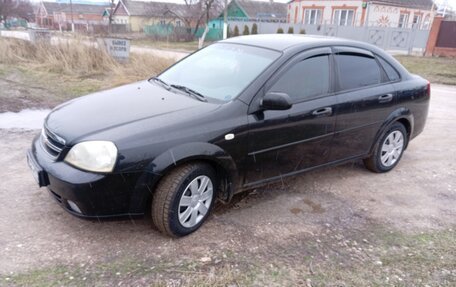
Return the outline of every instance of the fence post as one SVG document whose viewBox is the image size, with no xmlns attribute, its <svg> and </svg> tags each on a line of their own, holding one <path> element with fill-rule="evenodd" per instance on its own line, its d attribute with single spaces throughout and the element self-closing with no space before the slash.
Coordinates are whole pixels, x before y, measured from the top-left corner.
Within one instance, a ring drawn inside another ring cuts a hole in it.
<svg viewBox="0 0 456 287">
<path fill-rule="evenodd" d="M 440 16 L 436 16 L 433 21 L 426 47 L 425 54 L 425 56 L 432 56 L 437 42 L 441 24 L 443 19 L 444 18 Z"/>
<path fill-rule="evenodd" d="M 415 37 L 417 28 L 412 26 L 411 33 L 409 41 L 408 55 L 412 55 L 413 51 Z"/>
</svg>

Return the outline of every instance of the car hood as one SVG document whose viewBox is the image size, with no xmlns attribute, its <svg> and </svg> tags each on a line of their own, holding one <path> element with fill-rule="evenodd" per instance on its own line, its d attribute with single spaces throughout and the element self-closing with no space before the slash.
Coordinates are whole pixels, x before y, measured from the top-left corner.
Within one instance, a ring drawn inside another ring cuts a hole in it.
<svg viewBox="0 0 456 287">
<path fill-rule="evenodd" d="M 145 81 L 135 83 L 81 97 L 65 103 L 55 108 L 47 117 L 45 123 L 46 127 L 52 132 L 63 138 L 68 143 L 89 136 L 134 123 L 144 121 L 157 120 L 156 123 L 163 123 L 165 119 L 168 125 L 170 120 L 175 121 L 184 121 L 189 115 L 198 114 L 215 109 L 218 105 L 200 101 L 180 93 L 171 92 L 156 84 Z M 153 125 L 144 125 L 144 128 L 153 128 Z"/>
</svg>

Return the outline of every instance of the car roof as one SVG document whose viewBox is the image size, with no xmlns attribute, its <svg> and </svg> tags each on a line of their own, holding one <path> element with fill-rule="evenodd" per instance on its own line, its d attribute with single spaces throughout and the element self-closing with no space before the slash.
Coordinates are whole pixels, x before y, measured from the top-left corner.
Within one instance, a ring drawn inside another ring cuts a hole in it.
<svg viewBox="0 0 456 287">
<path fill-rule="evenodd" d="M 242 44 L 275 50 L 281 52 L 289 51 L 293 53 L 309 48 L 329 46 L 349 46 L 367 50 L 379 55 L 390 63 L 401 73 L 402 77 L 407 77 L 409 73 L 397 60 L 380 48 L 368 43 L 348 39 L 333 37 L 314 35 L 292 34 L 260 34 L 258 35 L 252 35 L 235 37 L 220 41 L 222 43 Z"/>
<path fill-rule="evenodd" d="M 346 45 L 364 47 L 361 42 L 345 39 L 332 37 L 313 35 L 287 34 L 260 34 L 258 35 L 254 35 L 242 36 L 231 38 L 221 41 L 223 43 L 232 43 L 248 45 L 282 51 L 295 46 L 314 46 L 319 44 L 334 45 Z"/>
</svg>

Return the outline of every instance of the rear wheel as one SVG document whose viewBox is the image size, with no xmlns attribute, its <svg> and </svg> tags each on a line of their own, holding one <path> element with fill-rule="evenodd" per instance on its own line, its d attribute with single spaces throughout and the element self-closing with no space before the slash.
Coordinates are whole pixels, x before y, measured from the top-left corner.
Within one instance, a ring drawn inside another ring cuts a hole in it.
<svg viewBox="0 0 456 287">
<path fill-rule="evenodd" d="M 184 236 L 193 232 L 201 226 L 209 215 L 215 200 L 216 184 L 216 176 L 214 170 L 210 165 L 203 163 L 190 163 L 176 168 L 169 173 L 158 185 L 155 192 L 152 203 L 152 218 L 155 225 L 161 232 L 174 237 Z"/>
<path fill-rule="evenodd" d="M 405 147 L 407 143 L 407 133 L 405 127 L 401 123 L 397 122 L 390 126 L 388 130 L 379 140 L 376 144 L 374 149 L 374 153 L 368 158 L 364 159 L 364 163 L 367 168 L 372 171 L 378 173 L 387 172 L 393 169 L 397 165 L 401 158 Z"/>
</svg>

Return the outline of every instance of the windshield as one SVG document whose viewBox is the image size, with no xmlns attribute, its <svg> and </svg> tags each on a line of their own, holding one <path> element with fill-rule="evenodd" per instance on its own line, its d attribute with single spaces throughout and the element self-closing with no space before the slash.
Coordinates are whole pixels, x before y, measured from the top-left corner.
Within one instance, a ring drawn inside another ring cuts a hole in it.
<svg viewBox="0 0 456 287">
<path fill-rule="evenodd" d="M 176 64 L 161 74 L 159 78 L 170 85 L 181 85 L 198 92 L 206 97 L 214 98 L 219 100 L 230 101 L 236 97 L 269 65 L 280 56 L 280 52 L 260 48 L 242 45 L 218 43 L 205 48 Z"/>
</svg>

